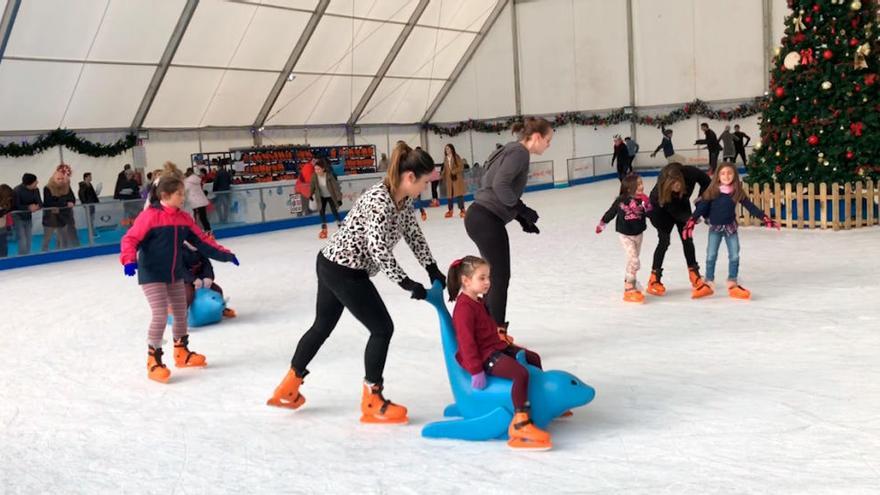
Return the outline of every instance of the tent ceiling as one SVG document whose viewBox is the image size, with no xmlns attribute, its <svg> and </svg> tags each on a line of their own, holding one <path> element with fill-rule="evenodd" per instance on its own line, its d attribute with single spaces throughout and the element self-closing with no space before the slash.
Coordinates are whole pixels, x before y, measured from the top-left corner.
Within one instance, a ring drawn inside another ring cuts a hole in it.
<svg viewBox="0 0 880 495">
<path fill-rule="evenodd" d="M 128 128 L 143 100 L 150 106 L 143 125 L 152 128 L 179 128 L 252 125 L 277 81 L 288 78 L 283 68 L 319 4 L 319 0 L 200 0 L 176 48 L 151 104 L 145 96 L 167 50 L 187 0 L 21 0 L 0 65 L 0 131 L 35 131 L 63 127 L 82 129 Z M 419 0 L 330 0 L 307 44 L 268 115 L 266 125 L 344 124 L 362 98 L 370 97 L 360 123 L 413 123 L 420 119 L 484 25 L 497 0 L 430 0 L 374 94 L 364 94 L 419 4 Z M 0 0 L 1 13 L 8 0 Z"/>
</svg>

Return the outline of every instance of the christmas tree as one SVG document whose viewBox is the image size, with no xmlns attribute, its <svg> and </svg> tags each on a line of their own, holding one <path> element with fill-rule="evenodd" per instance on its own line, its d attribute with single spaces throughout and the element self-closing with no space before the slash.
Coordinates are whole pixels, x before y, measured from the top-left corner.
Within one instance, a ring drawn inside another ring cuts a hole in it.
<svg viewBox="0 0 880 495">
<path fill-rule="evenodd" d="M 880 76 L 878 36 L 880 30 L 876 0 L 788 0 L 792 12 L 786 19 L 785 35 L 773 61 L 766 107 L 760 120 L 762 142 L 750 157 L 748 181 L 752 183 L 841 183 L 880 178 Z"/>
</svg>

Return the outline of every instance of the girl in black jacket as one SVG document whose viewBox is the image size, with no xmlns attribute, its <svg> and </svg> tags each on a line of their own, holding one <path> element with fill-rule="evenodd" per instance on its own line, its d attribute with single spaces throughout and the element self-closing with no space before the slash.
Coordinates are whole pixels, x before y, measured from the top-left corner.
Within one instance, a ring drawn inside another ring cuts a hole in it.
<svg viewBox="0 0 880 495">
<path fill-rule="evenodd" d="M 619 194 L 600 221 L 596 228 L 596 234 L 601 233 L 609 222 L 616 217 L 616 230 L 620 235 L 620 240 L 628 258 L 626 269 L 624 301 L 640 303 L 644 302 L 644 296 L 637 288 L 636 275 L 640 267 L 639 256 L 643 237 L 643 233 L 646 229 L 646 214 L 652 210 L 650 199 L 644 194 L 642 179 L 635 174 L 630 174 L 622 180 Z"/>
<path fill-rule="evenodd" d="M 649 217 L 658 234 L 658 243 L 653 256 L 652 273 L 648 283 L 647 292 L 659 296 L 665 295 L 665 288 L 661 281 L 664 256 L 670 244 L 670 237 L 673 227 L 677 228 L 680 236 L 692 213 L 690 199 L 695 187 L 700 186 L 699 195 L 703 194 L 710 182 L 708 175 L 696 167 L 683 165 L 679 163 L 671 163 L 661 170 L 658 180 L 650 195 L 652 211 Z M 692 239 L 682 239 L 682 245 L 689 272 L 689 276 L 693 289 L 692 297 L 699 297 L 711 290 L 701 278 Z"/>
</svg>

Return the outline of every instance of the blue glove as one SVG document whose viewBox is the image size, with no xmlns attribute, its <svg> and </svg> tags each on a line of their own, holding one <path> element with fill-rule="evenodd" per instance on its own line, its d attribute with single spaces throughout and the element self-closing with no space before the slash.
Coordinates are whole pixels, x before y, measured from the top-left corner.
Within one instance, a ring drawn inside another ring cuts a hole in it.
<svg viewBox="0 0 880 495">
<path fill-rule="evenodd" d="M 478 374 L 472 375 L 472 388 L 479 390 L 485 389 L 487 384 L 486 373 L 481 371 Z"/>
<path fill-rule="evenodd" d="M 138 266 L 136 262 L 131 262 L 133 263 L 128 263 L 124 265 L 124 273 L 125 275 L 130 277 L 135 275 Z"/>
<path fill-rule="evenodd" d="M 239 261 L 235 255 L 234 254 L 231 260 L 230 260 L 235 266 L 239 266 L 240 265 Z"/>
</svg>

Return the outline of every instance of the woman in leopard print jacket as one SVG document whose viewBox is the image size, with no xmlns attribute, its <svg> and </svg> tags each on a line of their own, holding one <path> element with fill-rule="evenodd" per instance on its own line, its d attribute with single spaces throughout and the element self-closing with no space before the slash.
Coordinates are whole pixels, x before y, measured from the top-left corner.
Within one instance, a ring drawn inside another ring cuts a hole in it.
<svg viewBox="0 0 880 495">
<path fill-rule="evenodd" d="M 408 421 L 406 408 L 386 400 L 382 395 L 383 372 L 394 325 L 383 301 L 370 278 L 381 270 L 415 299 L 424 299 L 427 291 L 423 285 L 410 279 L 394 258 L 393 249 L 402 236 L 426 270 L 432 282 L 439 281 L 445 288 L 445 278 L 438 268 L 415 218 L 412 201 L 429 181 L 434 165 L 430 157 L 421 150 L 412 150 L 404 143 L 397 143 L 384 181 L 370 188 L 356 201 L 341 227 L 317 256 L 317 312 L 313 325 L 301 338 L 291 362 L 291 368 L 268 402 L 271 405 L 296 409 L 306 401 L 298 390 L 308 372 L 307 366 L 334 329 L 345 307 L 369 330 L 370 335 L 365 351 L 365 381 L 362 402 L 362 422 L 381 423 L 400 423 Z"/>
</svg>

